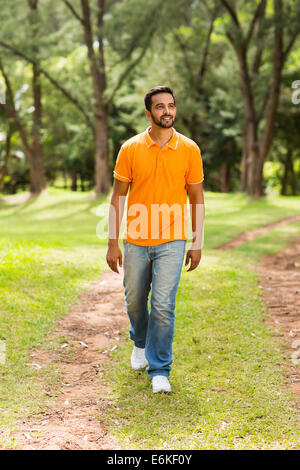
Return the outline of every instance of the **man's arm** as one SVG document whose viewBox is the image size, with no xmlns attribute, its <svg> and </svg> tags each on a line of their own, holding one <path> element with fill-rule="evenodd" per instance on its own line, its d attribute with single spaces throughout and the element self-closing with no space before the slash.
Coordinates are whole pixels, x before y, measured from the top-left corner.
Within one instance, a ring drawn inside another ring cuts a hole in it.
<svg viewBox="0 0 300 470">
<path fill-rule="evenodd" d="M 122 220 L 124 209 L 126 196 L 129 188 L 130 183 L 124 182 L 114 179 L 113 191 L 110 204 L 109 215 L 109 222 L 108 247 L 107 251 L 106 260 L 110 268 L 115 272 L 119 273 L 117 265 L 119 261 L 119 266 L 122 267 L 122 253 L 118 243 L 119 237 L 120 227 Z"/>
<path fill-rule="evenodd" d="M 191 260 L 190 266 L 187 272 L 195 269 L 199 265 L 201 258 L 201 253 L 203 242 L 204 218 L 205 213 L 204 206 L 204 199 L 202 183 L 198 183 L 196 184 L 187 184 L 188 190 L 192 228 L 193 237 L 191 246 L 187 253 L 186 258 L 185 265 L 188 265 Z"/>
</svg>

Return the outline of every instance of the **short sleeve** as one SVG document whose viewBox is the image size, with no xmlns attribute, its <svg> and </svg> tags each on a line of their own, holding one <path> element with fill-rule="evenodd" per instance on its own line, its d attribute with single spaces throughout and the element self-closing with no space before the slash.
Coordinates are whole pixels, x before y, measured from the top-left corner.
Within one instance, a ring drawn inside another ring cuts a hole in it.
<svg viewBox="0 0 300 470">
<path fill-rule="evenodd" d="M 201 183 L 204 179 L 203 167 L 201 155 L 200 150 L 198 146 L 196 146 L 191 148 L 190 156 L 189 160 L 188 169 L 186 175 L 186 181 L 188 184 L 192 184 Z"/>
<path fill-rule="evenodd" d="M 124 182 L 131 182 L 132 180 L 132 170 L 127 148 L 124 146 L 122 146 L 119 152 L 116 162 L 115 168 L 113 174 L 114 172 L 114 178 Z"/>
</svg>

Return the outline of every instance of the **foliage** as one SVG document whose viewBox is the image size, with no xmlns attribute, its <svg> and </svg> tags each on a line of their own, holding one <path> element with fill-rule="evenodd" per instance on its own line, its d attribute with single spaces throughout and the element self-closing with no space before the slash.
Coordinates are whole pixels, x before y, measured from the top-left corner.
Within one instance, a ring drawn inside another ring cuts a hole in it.
<svg viewBox="0 0 300 470">
<path fill-rule="evenodd" d="M 220 168 L 225 163 L 231 170 L 230 190 L 239 190 L 243 124 L 244 118 L 238 68 L 234 53 L 226 38 L 228 31 L 234 34 L 228 14 L 218 0 L 199 1 L 185 0 L 165 1 L 127 0 L 107 2 L 103 28 L 99 30 L 97 22 L 97 1 L 90 0 L 92 24 L 96 35 L 103 39 L 107 86 L 103 99 L 111 98 L 109 109 L 109 162 L 112 169 L 121 144 L 135 133 L 142 132 L 148 124 L 144 114 L 143 98 L 146 91 L 155 84 L 169 84 L 175 91 L 178 110 L 176 129 L 195 140 L 201 148 L 206 175 L 205 189 L 218 191 L 220 187 Z M 42 118 L 41 141 L 44 151 L 44 162 L 47 181 L 52 185 L 61 175 L 76 176 L 85 182 L 81 188 L 92 187 L 94 180 L 95 138 L 89 124 L 94 118 L 94 95 L 89 65 L 81 24 L 62 0 L 38 0 L 38 33 L 27 34 L 33 18 L 23 0 L 8 2 L 0 0 L 2 19 L 0 38 L 0 54 L 11 82 L 23 124 L 29 134 L 33 127 L 33 98 L 31 93 L 32 65 L 26 58 L 38 55 L 43 73 L 41 77 L 42 93 Z M 292 157 L 296 172 L 298 167 L 297 124 L 293 117 L 298 111 L 287 104 L 292 78 L 297 79 L 300 57 L 298 52 L 299 38 L 296 39 L 285 65 L 282 80 L 282 98 L 279 109 L 278 121 L 287 123 L 291 117 L 289 125 L 280 125 L 280 132 L 276 132 L 269 157 L 271 161 L 281 158 L 278 149 L 283 149 L 289 141 L 293 148 Z M 266 86 L 272 73 L 272 30 L 273 1 L 266 2 L 266 15 L 260 26 L 261 30 L 256 29 L 248 46 L 249 65 L 254 63 L 263 40 L 263 48 L 259 75 L 253 71 L 251 78 L 256 110 L 263 104 L 266 94 Z M 13 155 L 24 150 L 18 131 L 14 131 L 11 148 L 9 171 L 10 180 L 6 179 L 5 191 L 12 192 L 23 188 L 29 178 L 28 165 L 19 164 Z M 228 3 L 235 7 L 238 13 L 243 34 L 248 30 L 255 5 L 236 0 Z M 297 29 L 297 2 L 289 0 L 288 5 L 284 4 L 290 22 L 286 29 L 284 40 L 286 47 Z M 292 193 L 291 175 L 284 184 L 284 162 L 282 173 L 277 182 L 281 191 L 286 187 L 287 193 Z M 1 120 L 1 157 L 8 128 L 7 123 Z M 77 14 L 81 14 L 81 1 L 72 2 L 72 7 Z M 263 119 L 258 130 L 260 137 L 264 124 Z M 100 46 L 95 38 L 94 47 Z"/>
</svg>

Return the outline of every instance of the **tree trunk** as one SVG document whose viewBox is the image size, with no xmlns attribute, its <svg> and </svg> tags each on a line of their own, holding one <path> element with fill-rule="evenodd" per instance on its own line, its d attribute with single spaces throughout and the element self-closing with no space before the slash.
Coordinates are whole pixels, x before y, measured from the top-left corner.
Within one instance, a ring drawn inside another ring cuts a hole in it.
<svg viewBox="0 0 300 470">
<path fill-rule="evenodd" d="M 71 190 L 73 191 L 77 191 L 77 173 L 76 171 L 72 171 L 71 174 Z"/>
<path fill-rule="evenodd" d="M 107 12 L 106 7 L 112 2 L 107 2 L 103 0 L 92 1 L 88 0 L 80 0 L 81 10 L 81 14 L 78 13 L 76 8 L 70 0 L 63 0 L 73 15 L 79 22 L 83 30 L 85 44 L 87 48 L 87 52 L 93 89 L 94 105 L 94 122 L 96 123 L 91 125 L 96 144 L 95 167 L 95 185 L 94 189 L 96 194 L 107 193 L 111 186 L 111 176 L 108 146 L 108 108 L 116 92 L 120 87 L 132 69 L 142 60 L 154 34 L 156 22 L 153 18 L 157 8 L 153 8 L 149 10 L 149 20 L 145 26 L 146 40 L 143 38 L 141 51 L 138 56 L 131 61 L 119 78 L 115 87 L 109 97 L 104 95 L 107 91 L 104 51 L 104 34 L 103 30 L 105 13 Z M 92 15 L 95 20 L 97 28 L 96 35 L 93 31 L 93 26 Z M 136 45 L 132 44 L 131 53 L 138 49 L 139 40 Z M 64 94 L 70 98 L 70 94 L 60 87 Z M 47 74 L 52 83 L 56 82 Z M 80 104 L 72 98 L 73 103 Z M 85 116 L 90 121 L 87 112 Z"/>
<path fill-rule="evenodd" d="M 93 41 L 90 6 L 88 0 L 81 0 L 85 41 L 87 48 L 93 87 L 94 101 L 95 127 L 96 150 L 95 163 L 95 194 L 107 193 L 110 189 L 111 183 L 109 164 L 108 139 L 108 107 L 105 103 L 104 98 L 104 93 L 106 90 L 106 81 L 103 44 L 102 36 L 98 35 L 99 50 L 98 59 L 95 51 Z M 101 29 L 103 25 L 104 5 L 104 0 L 99 0 L 98 11 L 98 28 Z"/>
<path fill-rule="evenodd" d="M 63 175 L 64 187 L 63 185 L 64 189 L 68 189 L 68 176 L 66 172 L 64 171 L 63 170 Z"/>
<path fill-rule="evenodd" d="M 41 148 L 42 147 L 33 145 L 30 155 L 28 155 L 30 164 L 30 192 L 33 194 L 39 194 L 45 187 L 43 160 Z"/>
<path fill-rule="evenodd" d="M 41 92 L 40 75 L 39 68 L 38 64 L 33 64 L 33 85 L 34 107 L 35 108 L 34 112 L 33 135 L 33 139 L 31 147 L 31 154 L 30 177 L 30 192 L 37 194 L 41 192 L 46 187 L 43 159 L 43 147 L 41 143 L 42 108 L 41 101 Z"/>
<path fill-rule="evenodd" d="M 40 131 L 41 109 L 40 105 L 41 101 L 41 91 L 36 82 L 37 78 L 36 73 L 38 73 L 33 67 L 33 84 L 32 88 L 34 96 L 35 111 L 34 112 L 34 122 L 32 132 L 32 143 L 30 144 L 26 129 L 16 109 L 13 93 L 9 78 L 5 71 L 3 64 L 0 59 L 0 68 L 6 84 L 7 92 L 7 102 L 4 106 L 5 111 L 9 119 L 15 121 L 23 146 L 24 150 L 29 162 L 30 170 L 30 192 L 37 194 L 44 190 L 45 184 L 43 162 L 43 153 L 40 141 Z"/>
<path fill-rule="evenodd" d="M 240 187 L 240 191 L 245 192 L 247 191 L 247 183 L 249 167 L 248 149 L 246 143 L 246 126 L 244 122 L 243 131 L 243 136 L 242 157 L 241 166 Z"/>
<path fill-rule="evenodd" d="M 242 190 L 250 194 L 254 194 L 257 183 L 258 174 L 257 172 L 258 152 L 257 131 L 258 127 L 256 114 L 254 104 L 253 94 L 246 56 L 246 49 L 234 46 L 237 56 L 239 65 L 240 77 L 240 83 L 245 115 L 244 121 L 243 138 L 243 150 L 241 178 L 240 186 Z"/>
<path fill-rule="evenodd" d="M 81 191 L 84 192 L 85 190 L 84 178 L 83 177 L 81 173 L 80 174 L 80 183 Z"/>
<path fill-rule="evenodd" d="M 223 162 L 220 167 L 220 188 L 222 193 L 226 193 L 230 192 L 230 166 L 225 162 Z"/>
<path fill-rule="evenodd" d="M 281 76 L 283 65 L 289 51 L 298 33 L 294 36 L 287 49 L 283 53 L 282 0 L 273 0 L 274 8 L 274 47 L 273 66 L 271 82 L 269 86 L 266 102 L 261 106 L 261 110 L 257 113 L 255 109 L 253 95 L 253 88 L 249 71 L 247 56 L 250 42 L 256 22 L 264 14 L 265 2 L 261 2 L 258 8 L 261 8 L 261 13 L 258 9 L 252 20 L 247 36 L 245 37 L 236 13 L 233 8 L 227 1 L 223 0 L 223 4 L 226 8 L 231 16 L 234 25 L 235 35 L 228 32 L 227 36 L 235 51 L 238 61 L 239 66 L 241 90 L 243 101 L 245 115 L 243 141 L 243 150 L 241 180 L 240 186 L 242 190 L 256 196 L 263 196 L 263 167 L 273 141 L 275 122 L 279 99 Z M 261 137 L 258 139 L 258 132 L 259 124 L 262 118 L 266 118 Z M 255 74 L 258 75 L 258 67 L 255 63 Z"/>
<path fill-rule="evenodd" d="M 252 97 L 246 95 L 245 98 L 246 106 L 245 104 L 246 113 L 245 126 L 243 136 L 243 153 L 242 164 L 241 187 L 243 191 L 253 195 L 255 194 L 259 185 L 260 176 L 259 175 L 259 167 L 258 163 L 259 159 L 259 145 L 257 141 L 257 124 L 254 110 L 252 106 Z"/>
<path fill-rule="evenodd" d="M 111 175 L 109 162 L 108 143 L 108 116 L 106 111 L 103 111 L 101 119 L 97 118 L 96 121 L 96 147 L 95 170 L 95 194 L 107 193 L 111 186 Z"/>
<path fill-rule="evenodd" d="M 42 103 L 41 98 L 42 94 L 41 81 L 41 77 L 39 65 L 39 48 L 38 44 L 39 38 L 38 0 L 29 0 L 28 2 L 31 12 L 30 19 L 32 42 L 32 51 L 34 59 L 32 66 L 32 86 L 34 105 L 32 136 L 32 141 L 29 158 L 30 164 L 30 192 L 36 194 L 40 193 L 44 189 L 46 185 L 43 158 L 43 147 L 41 141 L 42 113 Z"/>
</svg>

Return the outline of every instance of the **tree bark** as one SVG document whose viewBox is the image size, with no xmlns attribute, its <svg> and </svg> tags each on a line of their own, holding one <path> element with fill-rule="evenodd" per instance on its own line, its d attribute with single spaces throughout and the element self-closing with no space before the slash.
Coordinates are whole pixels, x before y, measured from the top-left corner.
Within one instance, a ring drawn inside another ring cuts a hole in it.
<svg viewBox="0 0 300 470">
<path fill-rule="evenodd" d="M 256 113 L 254 105 L 253 93 L 251 85 L 251 81 L 247 63 L 246 50 L 244 47 L 240 48 L 234 45 L 238 59 L 240 74 L 240 83 L 245 115 L 244 121 L 243 138 L 243 149 L 241 175 L 241 189 L 251 194 L 254 194 L 256 182 L 258 176 L 257 173 L 258 145 L 257 140 L 258 139 L 257 132 L 258 126 Z"/>
<path fill-rule="evenodd" d="M 70 175 L 71 177 L 71 190 L 76 192 L 77 190 L 77 173 L 74 169 L 74 171 L 72 171 Z"/>
<path fill-rule="evenodd" d="M 29 159 L 30 163 L 30 193 L 38 194 L 45 188 L 46 184 L 43 160 L 43 147 L 41 141 L 42 115 L 42 103 L 41 99 L 42 95 L 41 81 L 41 77 L 39 65 L 39 44 L 38 46 L 39 37 L 38 0 L 28 0 L 28 4 L 31 11 L 30 20 L 31 25 L 32 47 L 32 51 L 34 59 L 32 66 L 32 87 L 34 106 L 32 137 L 32 142 L 30 150 L 30 155 Z"/>
<path fill-rule="evenodd" d="M 223 162 L 220 167 L 220 189 L 222 193 L 226 193 L 230 192 L 230 166 L 225 162 Z"/>
<path fill-rule="evenodd" d="M 276 115 L 279 101 L 281 76 L 284 62 L 300 30 L 295 30 L 285 52 L 283 48 L 282 0 L 273 0 L 274 6 L 274 48 L 272 77 L 265 100 L 261 106 L 260 112 L 256 113 L 253 96 L 253 86 L 248 68 L 247 55 L 251 38 L 255 29 L 255 25 L 261 22 L 264 16 L 266 4 L 265 0 L 261 0 L 257 7 L 251 22 L 248 33 L 245 38 L 235 10 L 227 0 L 221 0 L 231 17 L 234 33 L 228 32 L 227 36 L 235 51 L 239 66 L 241 90 L 244 108 L 243 152 L 242 156 L 240 189 L 258 197 L 263 195 L 263 167 L 272 144 L 274 133 Z M 258 75 L 261 62 L 261 45 L 259 45 L 252 69 L 254 74 Z M 257 136 L 259 125 L 264 116 L 265 122 L 261 137 Z M 258 35 L 259 39 L 262 33 L 261 28 Z"/>
<path fill-rule="evenodd" d="M 197 102 L 201 101 L 203 97 L 203 82 L 207 71 L 208 65 L 207 66 L 211 39 L 214 27 L 214 23 L 217 17 L 219 9 L 217 3 L 211 15 L 209 28 L 207 34 L 205 43 L 199 68 L 196 74 L 193 74 L 193 68 L 190 63 L 188 57 L 188 53 L 186 45 L 177 32 L 173 35 L 181 50 L 188 74 L 187 75 L 190 86 L 197 92 Z M 201 145 L 199 129 L 201 127 L 197 113 L 193 113 L 188 119 L 184 118 L 185 121 L 190 131 L 192 140 L 196 142 L 200 147 Z M 186 19 L 187 26 L 191 26 L 190 20 Z"/>
<path fill-rule="evenodd" d="M 241 168 L 240 187 L 240 191 L 245 192 L 247 191 L 247 177 L 249 169 L 248 148 L 247 150 L 246 139 L 246 127 L 244 123 L 243 128 L 243 138 L 242 155 Z"/>
<path fill-rule="evenodd" d="M 90 0 L 80 0 L 81 12 L 79 13 L 69 0 L 63 0 L 65 4 L 79 23 L 83 30 L 84 40 L 86 45 L 93 90 L 94 128 L 93 136 L 96 144 L 95 165 L 95 187 L 94 189 L 96 194 L 107 193 L 111 186 L 111 172 L 108 147 L 108 125 L 109 105 L 117 91 L 130 72 L 144 56 L 146 49 L 150 43 L 154 33 L 156 23 L 153 18 L 156 10 L 151 11 L 150 17 L 153 21 L 145 25 L 146 34 L 146 38 L 140 54 L 135 58 L 129 64 L 119 78 L 116 86 L 109 97 L 105 99 L 105 93 L 107 90 L 107 85 L 104 55 L 103 30 L 103 24 L 106 5 L 105 0 L 97 0 L 97 13 L 96 18 L 97 34 L 93 34 L 93 27 L 91 19 Z M 139 42 L 137 41 L 132 43 L 131 52 L 133 53 L 135 49 L 139 47 Z M 98 43 L 97 50 L 94 41 L 96 36 Z"/>
<path fill-rule="evenodd" d="M 282 0 L 274 0 L 274 21 L 275 25 L 274 38 L 274 48 L 273 69 L 272 80 L 266 110 L 266 123 L 264 127 L 263 133 L 259 143 L 258 160 L 257 164 L 258 168 L 258 173 L 254 191 L 255 195 L 260 196 L 262 193 L 262 189 L 261 184 L 263 179 L 262 175 L 264 163 L 266 159 L 272 144 L 274 134 L 275 122 L 279 100 L 281 77 L 283 65 L 283 37 L 282 16 Z"/>
<path fill-rule="evenodd" d="M 43 167 L 42 153 L 40 149 L 40 145 L 39 135 L 32 136 L 32 145 L 29 141 L 29 136 L 21 119 L 16 109 L 12 87 L 8 76 L 0 58 L 0 68 L 6 85 L 7 95 L 7 101 L 3 106 L 6 113 L 7 117 L 15 122 L 21 139 L 24 151 L 29 161 L 30 173 L 30 193 L 38 194 L 44 188 L 43 181 L 43 176 L 44 172 Z M 36 105 L 40 98 L 36 97 Z M 37 90 L 34 91 L 38 94 Z"/>
<path fill-rule="evenodd" d="M 107 193 L 109 191 L 111 184 L 111 175 L 109 162 L 108 145 L 108 115 L 107 111 L 102 111 L 102 119 L 96 118 L 96 147 L 95 170 L 95 194 Z"/>
<path fill-rule="evenodd" d="M 30 192 L 36 194 L 40 193 L 46 186 L 43 158 L 43 147 L 41 141 L 42 114 L 41 93 L 40 72 L 38 62 L 33 65 L 33 76 L 32 85 L 34 101 L 33 129 L 32 132 L 31 158 L 30 177 Z"/>
<path fill-rule="evenodd" d="M 95 127 L 96 150 L 95 161 L 95 194 L 107 193 L 111 185 L 111 179 L 109 163 L 108 142 L 108 107 L 104 100 L 104 93 L 106 89 L 106 81 L 103 44 L 101 29 L 103 26 L 103 19 L 105 3 L 104 0 L 99 0 L 98 5 L 98 15 L 97 19 L 98 27 L 98 49 L 99 53 L 97 59 L 93 43 L 93 36 L 91 20 L 89 0 L 81 0 L 81 4 L 83 19 L 83 24 L 85 41 L 87 48 L 93 87 L 94 103 Z"/>
</svg>

